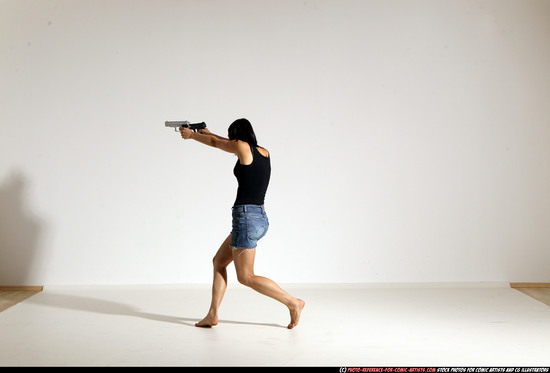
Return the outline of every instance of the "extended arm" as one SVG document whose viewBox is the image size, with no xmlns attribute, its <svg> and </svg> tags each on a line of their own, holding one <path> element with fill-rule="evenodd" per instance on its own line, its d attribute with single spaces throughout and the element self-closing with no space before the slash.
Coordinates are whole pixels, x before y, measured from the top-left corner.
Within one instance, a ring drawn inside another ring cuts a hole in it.
<svg viewBox="0 0 550 373">
<path fill-rule="evenodd" d="M 209 131 L 206 133 L 200 133 L 194 132 L 186 128 L 182 127 L 180 130 L 183 139 L 192 139 L 203 144 L 234 154 L 237 154 L 240 158 L 243 152 L 243 146 L 242 142 L 238 141 L 233 141 L 211 133 Z"/>
<path fill-rule="evenodd" d="M 203 134 L 213 136 L 219 139 L 223 140 L 227 140 L 227 138 L 222 137 L 215 134 L 211 132 L 206 128 L 198 130 L 200 134 Z"/>
</svg>

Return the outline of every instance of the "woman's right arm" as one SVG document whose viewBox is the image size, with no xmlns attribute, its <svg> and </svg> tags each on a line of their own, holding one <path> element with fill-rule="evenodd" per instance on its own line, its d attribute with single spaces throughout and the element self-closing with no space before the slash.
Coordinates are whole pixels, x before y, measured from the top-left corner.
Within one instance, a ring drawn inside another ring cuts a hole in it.
<svg viewBox="0 0 550 373">
<path fill-rule="evenodd" d="M 194 132 L 188 128 L 182 127 L 179 129 L 183 139 L 192 139 L 203 144 L 223 150 L 223 151 L 236 154 L 241 160 L 246 151 L 250 152 L 249 148 L 248 143 L 240 141 L 233 141 L 213 134 L 208 131 L 207 133 L 199 132 Z"/>
<path fill-rule="evenodd" d="M 199 133 L 216 137 L 217 138 L 223 140 L 227 140 L 227 138 L 224 138 L 215 134 L 214 134 L 211 132 L 206 128 L 199 130 Z"/>
</svg>

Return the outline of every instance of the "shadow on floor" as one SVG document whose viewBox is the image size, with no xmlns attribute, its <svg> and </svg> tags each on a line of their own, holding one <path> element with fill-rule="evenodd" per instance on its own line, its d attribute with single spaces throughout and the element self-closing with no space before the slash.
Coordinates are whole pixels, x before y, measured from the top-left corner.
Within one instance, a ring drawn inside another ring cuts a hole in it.
<svg viewBox="0 0 550 373">
<path fill-rule="evenodd" d="M 150 313 L 140 311 L 134 307 L 122 303 L 100 299 L 64 294 L 49 293 L 45 297 L 32 297 L 25 302 L 46 306 L 88 312 L 112 315 L 127 316 L 138 317 L 155 321 L 164 322 L 194 327 L 196 322 L 203 318 L 191 318 Z M 266 327 L 286 328 L 286 326 L 270 323 L 263 323 L 227 320 L 219 320 L 219 324 L 227 324 L 250 325 Z"/>
</svg>

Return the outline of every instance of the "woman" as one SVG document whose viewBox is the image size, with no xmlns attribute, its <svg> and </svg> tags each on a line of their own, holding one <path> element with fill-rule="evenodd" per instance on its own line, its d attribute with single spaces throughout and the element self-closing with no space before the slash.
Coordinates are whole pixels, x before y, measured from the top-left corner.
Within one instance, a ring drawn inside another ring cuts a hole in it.
<svg viewBox="0 0 550 373">
<path fill-rule="evenodd" d="M 228 130 L 228 139 L 215 135 L 204 129 L 197 133 L 183 126 L 180 130 L 183 139 L 191 139 L 238 156 L 238 160 L 234 168 L 234 173 L 238 181 L 237 196 L 232 211 L 233 218 L 231 234 L 224 241 L 213 259 L 214 272 L 211 305 L 206 317 L 194 325 L 198 327 L 210 327 L 218 324 L 218 311 L 227 286 L 227 266 L 234 261 L 238 282 L 279 301 L 288 307 L 291 320 L 287 328 L 292 329 L 298 324 L 305 302 L 283 291 L 274 281 L 254 274 L 254 262 L 256 251 L 257 241 L 264 236 L 267 231 L 269 224 L 264 208 L 264 199 L 270 177 L 270 156 L 267 150 L 258 146 L 253 129 L 249 121 L 245 119 L 238 119 L 231 124 Z"/>
</svg>

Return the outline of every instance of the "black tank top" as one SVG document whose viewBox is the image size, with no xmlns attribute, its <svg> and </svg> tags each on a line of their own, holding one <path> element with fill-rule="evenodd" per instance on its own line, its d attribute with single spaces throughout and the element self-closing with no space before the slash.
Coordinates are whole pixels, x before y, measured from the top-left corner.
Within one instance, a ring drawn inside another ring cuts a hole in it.
<svg viewBox="0 0 550 373">
<path fill-rule="evenodd" d="M 270 178 L 271 167 L 270 166 L 270 157 L 265 157 L 258 151 L 256 147 L 250 146 L 252 154 L 253 160 L 250 165 L 242 165 L 238 159 L 236 163 L 233 172 L 238 182 L 238 187 L 237 194 L 234 206 L 250 204 L 257 205 L 263 205 Z"/>
</svg>

